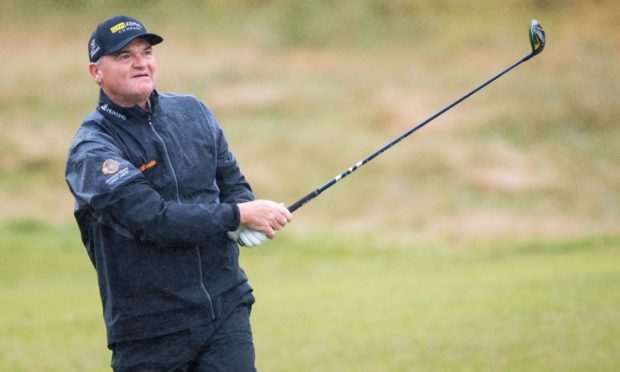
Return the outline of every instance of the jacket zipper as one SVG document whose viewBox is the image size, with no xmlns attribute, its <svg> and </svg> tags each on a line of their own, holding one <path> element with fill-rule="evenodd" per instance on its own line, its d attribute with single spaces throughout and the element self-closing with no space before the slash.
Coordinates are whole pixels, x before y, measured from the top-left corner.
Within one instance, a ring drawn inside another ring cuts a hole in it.
<svg viewBox="0 0 620 372">
<path fill-rule="evenodd" d="M 178 179 L 165 143 L 163 139 L 154 127 L 152 123 L 152 115 L 148 113 L 148 124 L 154 134 L 162 144 L 166 158 L 166 160 L 171 170 L 175 186 L 176 196 L 177 202 L 181 203 L 179 190 Z M 198 264 L 200 280 L 200 286 L 204 293 L 206 297 L 210 308 L 212 321 L 216 319 L 214 309 L 213 302 L 211 297 L 209 293 L 204 284 L 204 277 L 201 263 L 202 263 L 201 255 L 198 247 L 196 247 L 196 251 L 198 259 Z"/>
<path fill-rule="evenodd" d="M 163 139 L 154 127 L 152 123 L 152 118 L 151 114 L 148 114 L 148 124 L 152 131 L 161 143 L 162 143 L 167 162 L 171 170 L 174 182 L 176 194 L 177 202 L 181 203 L 179 190 L 178 179 L 170 158 L 166 145 Z"/>
<path fill-rule="evenodd" d="M 201 262 L 202 262 L 200 251 L 198 247 L 196 247 L 196 251 L 198 258 L 199 264 L 200 284 L 201 288 L 206 296 L 210 306 L 211 316 L 212 320 L 215 320 L 216 318 L 213 305 L 212 299 L 209 293 L 204 284 L 203 273 Z"/>
</svg>

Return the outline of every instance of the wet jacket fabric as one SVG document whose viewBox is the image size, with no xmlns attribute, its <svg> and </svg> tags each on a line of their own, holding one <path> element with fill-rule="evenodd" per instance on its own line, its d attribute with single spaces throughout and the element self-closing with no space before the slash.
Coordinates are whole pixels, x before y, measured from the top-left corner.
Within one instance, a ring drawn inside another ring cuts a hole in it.
<svg viewBox="0 0 620 372">
<path fill-rule="evenodd" d="M 233 310 L 238 305 L 253 302 L 252 290 L 238 262 L 239 248 L 225 233 L 238 228 L 240 218 L 237 203 L 253 200 L 252 192 L 229 149 L 221 129 L 208 107 L 192 96 L 153 92 L 147 112 L 139 107 L 125 108 L 116 105 L 101 92 L 96 110 L 85 118 L 70 147 L 66 169 L 66 180 L 75 199 L 75 215 L 89 258 L 96 269 L 109 344 L 158 336 L 209 323 Z"/>
</svg>

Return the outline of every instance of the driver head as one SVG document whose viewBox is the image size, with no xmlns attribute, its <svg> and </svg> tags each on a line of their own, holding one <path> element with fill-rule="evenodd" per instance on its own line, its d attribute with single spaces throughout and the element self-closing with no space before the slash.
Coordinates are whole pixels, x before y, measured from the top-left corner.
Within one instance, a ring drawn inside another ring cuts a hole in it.
<svg viewBox="0 0 620 372">
<path fill-rule="evenodd" d="M 540 24 L 537 20 L 533 19 L 529 29 L 529 33 L 530 41 L 532 49 L 532 56 L 536 55 L 542 52 L 545 46 L 546 38 L 544 30 Z"/>
</svg>

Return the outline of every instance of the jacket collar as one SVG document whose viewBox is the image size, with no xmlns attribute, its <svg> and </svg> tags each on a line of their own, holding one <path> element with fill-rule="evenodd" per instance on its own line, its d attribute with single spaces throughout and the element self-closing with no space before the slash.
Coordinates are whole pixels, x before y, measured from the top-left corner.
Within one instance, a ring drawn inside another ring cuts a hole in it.
<svg viewBox="0 0 620 372">
<path fill-rule="evenodd" d="M 123 107 L 116 104 L 101 90 L 100 91 L 99 101 L 96 109 L 103 115 L 115 121 L 127 121 L 136 118 L 147 118 L 154 110 L 158 102 L 159 95 L 156 90 L 152 92 L 149 98 L 148 110 L 145 110 L 137 105 L 130 107 Z"/>
</svg>

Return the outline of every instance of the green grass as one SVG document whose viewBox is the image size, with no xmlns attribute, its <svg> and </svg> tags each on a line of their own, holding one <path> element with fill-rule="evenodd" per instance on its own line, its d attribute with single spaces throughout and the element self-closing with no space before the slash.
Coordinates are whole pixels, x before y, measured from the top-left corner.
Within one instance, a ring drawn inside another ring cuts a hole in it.
<svg viewBox="0 0 620 372">
<path fill-rule="evenodd" d="M 4 304 L 0 309 L 0 369 L 8 371 L 95 371 L 109 364 L 105 346 L 105 337 L 95 273 L 81 245 L 78 231 L 72 227 L 54 227 L 34 221 L 4 223 L 0 227 L 0 290 Z"/>
<path fill-rule="evenodd" d="M 366 237 L 345 241 L 336 236 L 320 236 L 319 240 L 283 234 L 281 238 L 258 249 L 242 251 L 242 263 L 254 286 L 257 299 L 252 315 L 259 371 L 420 371 L 439 370 L 462 371 L 498 370 L 517 371 L 563 371 L 612 370 L 620 364 L 620 286 L 620 236 L 596 236 L 574 240 L 521 242 L 471 243 L 456 249 L 447 245 L 407 246 L 377 242 L 376 238 Z M 106 371 L 110 356 L 107 350 L 95 275 L 74 227 L 24 221 L 0 224 L 0 287 L 4 304 L 0 309 L 0 366 L 6 371 Z"/>
</svg>

